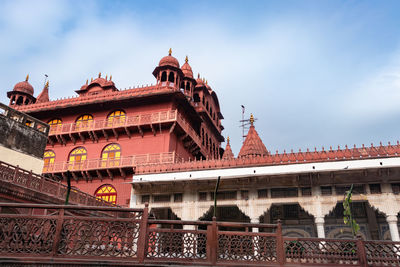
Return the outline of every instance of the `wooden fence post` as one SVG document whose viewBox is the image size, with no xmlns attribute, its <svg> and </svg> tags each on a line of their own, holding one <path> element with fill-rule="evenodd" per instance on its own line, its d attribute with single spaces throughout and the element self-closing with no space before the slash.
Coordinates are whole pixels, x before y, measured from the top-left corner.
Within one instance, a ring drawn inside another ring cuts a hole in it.
<svg viewBox="0 0 400 267">
<path fill-rule="evenodd" d="M 364 241 L 362 240 L 361 236 L 357 236 L 356 244 L 358 255 L 359 266 L 362 267 L 366 267 L 368 266 L 367 261 L 367 256 L 366 254 Z"/>
<path fill-rule="evenodd" d="M 145 207 L 143 211 L 141 220 L 139 228 L 139 232 L 137 248 L 137 255 L 139 263 L 143 263 L 147 253 L 146 248 L 147 248 L 148 236 L 147 229 L 148 231 L 148 203 L 145 203 Z"/>
<path fill-rule="evenodd" d="M 217 230 L 216 217 L 212 217 L 212 224 L 207 226 L 207 237 L 206 248 L 207 258 L 212 265 L 216 265 L 217 260 L 218 246 L 218 239 Z"/>
<path fill-rule="evenodd" d="M 284 266 L 285 262 L 285 254 L 283 238 L 282 233 L 282 227 L 281 222 L 279 219 L 276 231 L 276 249 L 277 261 L 280 266 Z"/>
<path fill-rule="evenodd" d="M 62 228 L 64 220 L 64 215 L 65 211 L 63 208 L 59 210 L 59 212 L 57 222 L 55 236 L 52 251 L 52 255 L 53 257 L 57 255 L 60 243 L 62 240 L 61 241 L 61 236 Z M 67 240 L 66 242 L 68 242 Z"/>
</svg>

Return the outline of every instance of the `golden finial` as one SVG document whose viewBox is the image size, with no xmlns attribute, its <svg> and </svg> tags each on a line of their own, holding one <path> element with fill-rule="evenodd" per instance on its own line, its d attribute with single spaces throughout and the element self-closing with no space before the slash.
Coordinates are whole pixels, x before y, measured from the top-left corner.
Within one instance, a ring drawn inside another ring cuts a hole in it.
<svg viewBox="0 0 400 267">
<path fill-rule="evenodd" d="M 101 78 L 101 72 L 99 72 L 98 77 L 99 78 Z"/>
<path fill-rule="evenodd" d="M 185 63 L 188 63 L 188 56 L 186 54 Z"/>
<path fill-rule="evenodd" d="M 106 80 L 107 82 L 108 76 L 107 74 L 105 78 Z"/>
<path fill-rule="evenodd" d="M 93 78 L 91 78 L 91 84 L 93 82 Z"/>
<path fill-rule="evenodd" d="M 230 142 L 230 137 L 228 135 L 227 140 L 227 144 L 231 143 Z"/>
<path fill-rule="evenodd" d="M 49 88 L 49 81 L 47 81 L 45 85 L 45 88 Z"/>
<path fill-rule="evenodd" d="M 169 56 L 173 55 L 172 54 L 172 49 L 170 47 L 169 52 Z"/>
<path fill-rule="evenodd" d="M 110 82 L 112 79 L 112 75 L 110 75 Z"/>
<path fill-rule="evenodd" d="M 252 113 L 250 116 L 250 121 L 252 127 L 254 122 L 254 117 Z"/>
<path fill-rule="evenodd" d="M 206 80 L 206 85 L 208 85 L 208 80 Z"/>
<path fill-rule="evenodd" d="M 200 79 L 200 73 L 198 73 L 198 79 Z"/>
<path fill-rule="evenodd" d="M 27 74 L 25 82 L 26 81 L 30 80 L 29 79 L 29 74 Z"/>
<path fill-rule="evenodd" d="M 86 86 L 88 83 L 88 78 L 86 81 Z"/>
</svg>

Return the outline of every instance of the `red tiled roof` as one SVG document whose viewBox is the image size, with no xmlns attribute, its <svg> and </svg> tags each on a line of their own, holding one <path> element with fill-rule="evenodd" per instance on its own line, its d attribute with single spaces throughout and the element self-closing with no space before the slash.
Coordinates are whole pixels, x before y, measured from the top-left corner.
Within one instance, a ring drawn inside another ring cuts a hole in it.
<svg viewBox="0 0 400 267">
<path fill-rule="evenodd" d="M 240 157 L 255 156 L 263 156 L 268 155 L 268 152 L 266 148 L 258 134 L 253 124 L 252 123 L 249 130 L 246 138 L 240 151 L 238 155 L 239 159 Z"/>
<path fill-rule="evenodd" d="M 136 170 L 136 174 L 161 173 L 167 172 L 190 171 L 210 169 L 219 169 L 243 167 L 258 166 L 286 165 L 291 164 L 326 162 L 350 160 L 354 160 L 378 158 L 400 157 L 400 144 L 397 140 L 397 145 L 392 145 L 389 143 L 384 147 L 381 142 L 376 148 L 372 143 L 370 147 L 363 146 L 361 147 L 348 148 L 346 145 L 344 149 L 339 148 L 334 151 L 331 147 L 328 151 L 323 148 L 319 151 L 311 151 L 301 152 L 303 151 L 286 153 L 286 150 L 282 153 L 270 154 L 262 156 L 257 156 L 251 155 L 247 157 L 242 157 L 227 159 L 214 159 L 186 162 L 182 162 L 170 164 L 164 164 L 160 166 L 139 166 Z"/>
<path fill-rule="evenodd" d="M 234 155 L 231 148 L 230 144 L 229 137 L 227 139 L 227 143 L 222 159 L 233 159 L 234 157 Z"/>
</svg>

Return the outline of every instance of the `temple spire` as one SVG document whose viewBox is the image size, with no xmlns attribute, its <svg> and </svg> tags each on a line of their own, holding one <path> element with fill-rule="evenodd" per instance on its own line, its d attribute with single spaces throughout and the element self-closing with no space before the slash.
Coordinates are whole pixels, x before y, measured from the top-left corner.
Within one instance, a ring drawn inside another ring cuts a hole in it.
<svg viewBox="0 0 400 267">
<path fill-rule="evenodd" d="M 172 54 L 172 49 L 170 47 L 168 54 L 169 52 L 169 56 L 173 55 Z"/>
<path fill-rule="evenodd" d="M 231 148 L 230 143 L 230 139 L 228 135 L 227 139 L 227 143 L 222 159 L 233 159 L 234 157 L 234 155 Z"/>
<path fill-rule="evenodd" d="M 29 79 L 29 74 L 27 74 L 25 81 L 28 81 Z"/>
<path fill-rule="evenodd" d="M 37 103 L 41 103 L 50 101 L 49 98 L 49 93 L 48 88 L 49 90 L 49 81 L 47 81 L 42 91 L 38 96 L 36 102 Z"/>
<path fill-rule="evenodd" d="M 250 127 L 245 140 L 241 149 L 239 153 L 238 157 L 257 156 L 264 156 L 269 155 L 269 154 L 266 148 L 254 127 L 254 117 L 251 113 L 250 120 L 251 125 Z"/>
</svg>

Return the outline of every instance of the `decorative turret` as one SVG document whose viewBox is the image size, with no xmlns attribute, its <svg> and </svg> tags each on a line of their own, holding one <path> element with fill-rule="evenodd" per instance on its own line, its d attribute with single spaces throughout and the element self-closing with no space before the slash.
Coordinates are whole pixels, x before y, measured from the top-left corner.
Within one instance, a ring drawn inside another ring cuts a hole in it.
<svg viewBox="0 0 400 267">
<path fill-rule="evenodd" d="M 222 159 L 233 159 L 234 157 L 234 155 L 231 148 L 230 143 L 230 139 L 228 135 L 227 139 L 227 143 Z"/>
<path fill-rule="evenodd" d="M 158 66 L 154 69 L 153 74 L 156 78 L 157 79 L 157 83 L 159 86 L 163 86 L 172 87 L 176 89 L 179 89 L 180 83 L 184 75 L 180 67 L 178 60 L 174 57 L 172 55 L 172 50 L 170 47 L 169 51 L 168 56 L 163 57 L 160 61 Z"/>
<path fill-rule="evenodd" d="M 49 86 L 49 81 L 47 81 L 44 87 L 42 92 L 38 95 L 36 102 L 37 103 L 49 102 L 49 94 L 48 90 Z"/>
<path fill-rule="evenodd" d="M 254 124 L 254 118 L 252 114 L 251 113 L 250 120 L 251 125 L 248 132 L 248 133 L 241 149 L 239 153 L 238 157 L 257 156 L 264 156 L 269 155 L 269 154 L 266 148 L 258 134 L 255 129 Z"/>
<path fill-rule="evenodd" d="M 184 94 L 191 98 L 193 98 L 194 85 L 195 87 L 196 83 L 196 81 L 193 77 L 193 74 L 191 66 L 188 63 L 188 56 L 186 56 L 185 61 L 186 62 L 182 65 L 181 69 L 184 75 L 183 80 L 180 85 L 180 89 L 184 92 Z"/>
<path fill-rule="evenodd" d="M 77 93 L 81 96 L 86 95 L 97 94 L 108 91 L 118 91 L 117 87 L 116 89 L 115 83 L 112 80 L 112 76 L 111 74 L 109 80 L 107 74 L 105 78 L 101 77 L 101 73 L 99 73 L 97 78 L 95 79 L 91 78 L 91 81 L 86 80 L 86 83 L 82 86 L 81 86 L 80 90 L 74 91 Z"/>
<path fill-rule="evenodd" d="M 26 77 L 25 81 L 20 82 L 15 85 L 12 91 L 7 92 L 7 97 L 11 99 L 9 105 L 26 105 L 35 103 L 36 99 L 33 95 L 34 94 L 34 90 L 31 84 L 28 82 L 29 78 L 29 73 Z"/>
</svg>

